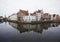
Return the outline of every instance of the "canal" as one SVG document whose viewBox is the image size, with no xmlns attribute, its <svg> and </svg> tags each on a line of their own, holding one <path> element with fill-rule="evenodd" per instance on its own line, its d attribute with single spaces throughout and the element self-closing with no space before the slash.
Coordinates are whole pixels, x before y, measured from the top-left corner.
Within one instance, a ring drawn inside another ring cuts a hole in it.
<svg viewBox="0 0 60 42">
<path fill-rule="evenodd" d="M 0 42 L 60 42 L 60 23 L 50 23 L 36 24 L 23 24 L 10 22 L 0 22 Z"/>
</svg>

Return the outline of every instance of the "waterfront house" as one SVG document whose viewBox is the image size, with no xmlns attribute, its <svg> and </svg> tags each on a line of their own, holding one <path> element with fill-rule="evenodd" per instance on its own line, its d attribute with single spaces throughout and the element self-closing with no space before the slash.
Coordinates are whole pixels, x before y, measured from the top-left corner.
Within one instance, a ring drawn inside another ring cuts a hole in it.
<svg viewBox="0 0 60 42">
<path fill-rule="evenodd" d="M 48 13 L 44 13 L 43 10 L 39 10 L 39 9 L 33 12 L 34 13 L 29 13 L 28 10 L 21 10 L 21 9 L 15 14 L 13 14 L 8 17 L 8 20 L 20 22 L 29 22 L 27 23 L 31 22 L 29 23 L 34 22 L 47 21 L 60 21 L 60 16 L 55 14 L 52 15 Z"/>
<path fill-rule="evenodd" d="M 23 16 L 27 16 L 29 14 L 28 11 L 24 10 L 19 10 L 21 11 L 17 12 L 17 20 L 20 22 L 24 22 L 24 19 L 25 17 Z M 24 17 L 24 18 L 23 18 L 23 17 Z"/>
<path fill-rule="evenodd" d="M 0 21 L 3 21 L 3 16 L 0 16 Z"/>
<path fill-rule="evenodd" d="M 51 19 L 51 15 L 48 13 L 44 13 L 43 18 L 42 17 L 43 21 L 50 21 Z"/>
<path fill-rule="evenodd" d="M 43 10 L 39 10 L 39 9 L 33 13 L 36 17 L 36 21 L 41 21 L 42 19 L 43 14 Z"/>
<path fill-rule="evenodd" d="M 27 22 L 37 21 L 41 21 L 42 20 L 42 16 L 43 14 L 42 10 L 38 10 L 32 13 L 29 13 L 29 15 L 23 16 L 24 21 Z"/>
<path fill-rule="evenodd" d="M 28 22 L 35 21 L 39 21 L 43 18 L 41 18 L 43 14 L 43 10 L 38 10 L 32 13 L 27 13 L 29 12 L 25 10 L 21 10 L 17 13 L 17 17 L 18 21 L 23 22 Z"/>
<path fill-rule="evenodd" d="M 56 21 L 57 16 L 58 15 L 55 14 L 51 15 L 51 21 Z"/>
<path fill-rule="evenodd" d="M 8 19 L 8 20 L 13 21 L 17 21 L 17 14 L 13 14 L 9 16 Z"/>
<path fill-rule="evenodd" d="M 56 21 L 60 21 L 60 16 L 58 14 L 56 17 Z"/>
</svg>

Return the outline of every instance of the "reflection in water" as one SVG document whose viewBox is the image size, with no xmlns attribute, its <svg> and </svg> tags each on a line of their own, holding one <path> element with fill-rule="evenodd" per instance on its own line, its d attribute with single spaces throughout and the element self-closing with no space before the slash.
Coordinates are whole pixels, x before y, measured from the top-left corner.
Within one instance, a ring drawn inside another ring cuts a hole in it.
<svg viewBox="0 0 60 42">
<path fill-rule="evenodd" d="M 59 42 L 60 40 L 60 24 L 58 23 L 50 23 L 36 24 L 31 25 L 33 24 L 22 24 L 9 22 L 4 22 L 0 24 L 0 42 L 30 42 L 28 41 L 33 42 Z M 9 26 L 9 24 L 10 24 L 10 25 Z"/>
<path fill-rule="evenodd" d="M 42 33 L 43 29 L 45 29 L 45 30 L 49 28 L 47 27 L 55 27 L 59 25 L 59 23 L 49 23 L 37 24 L 32 24 L 34 25 L 30 24 L 21 24 L 10 22 L 9 23 L 12 27 L 17 28 L 20 32 L 20 33 L 32 31 L 40 33 Z"/>
<path fill-rule="evenodd" d="M 0 21 L 0 23 L 3 23 L 3 21 Z"/>
<path fill-rule="evenodd" d="M 51 23 L 51 25 L 50 23 L 51 27 L 55 27 L 59 25 L 59 23 Z"/>
</svg>

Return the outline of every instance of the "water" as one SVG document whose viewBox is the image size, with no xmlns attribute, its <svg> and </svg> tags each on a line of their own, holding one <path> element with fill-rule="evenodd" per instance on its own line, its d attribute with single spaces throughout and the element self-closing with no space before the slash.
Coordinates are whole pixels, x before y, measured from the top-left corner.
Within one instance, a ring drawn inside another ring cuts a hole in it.
<svg viewBox="0 0 60 42">
<path fill-rule="evenodd" d="M 22 24 L 10 22 L 3 22 L 1 23 L 0 21 L 0 42 L 60 42 L 60 23 L 50 23 L 36 24 Z"/>
</svg>

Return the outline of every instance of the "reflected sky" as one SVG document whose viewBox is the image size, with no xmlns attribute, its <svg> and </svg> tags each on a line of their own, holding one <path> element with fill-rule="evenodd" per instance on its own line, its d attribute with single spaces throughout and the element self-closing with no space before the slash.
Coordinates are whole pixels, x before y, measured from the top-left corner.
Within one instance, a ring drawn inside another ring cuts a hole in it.
<svg viewBox="0 0 60 42">
<path fill-rule="evenodd" d="M 6 22 L 4 22 L 0 24 L 0 42 L 59 42 L 60 40 L 60 25 L 59 27 L 60 24 L 58 23 L 50 23 L 36 24 L 20 24 L 9 22 L 4 23 Z"/>
</svg>

